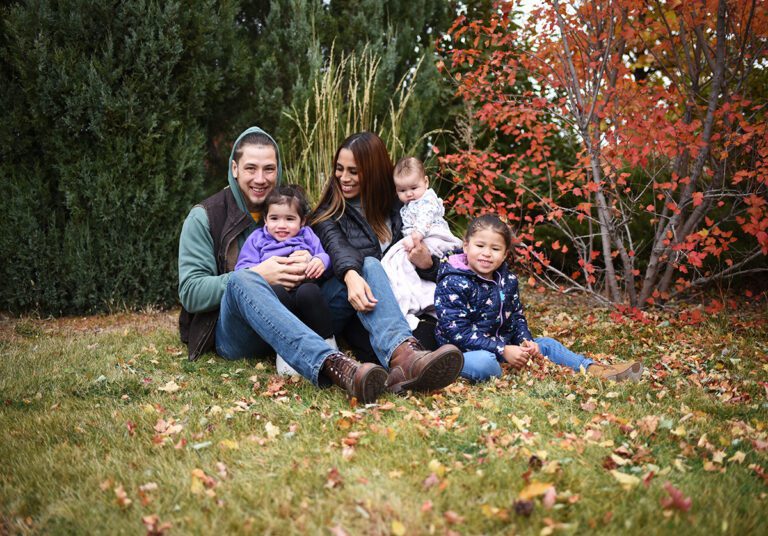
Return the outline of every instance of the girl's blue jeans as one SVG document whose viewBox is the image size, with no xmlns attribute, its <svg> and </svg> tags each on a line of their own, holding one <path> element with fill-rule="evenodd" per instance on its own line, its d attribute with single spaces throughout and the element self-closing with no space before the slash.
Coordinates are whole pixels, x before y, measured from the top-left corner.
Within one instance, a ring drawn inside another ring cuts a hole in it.
<svg viewBox="0 0 768 536">
<path fill-rule="evenodd" d="M 485 381 L 493 377 L 500 377 L 502 373 L 501 366 L 494 353 L 482 350 L 464 352 L 464 366 L 461 372 L 461 376 L 472 381 Z M 586 370 L 594 361 L 570 350 L 554 339 L 546 337 L 540 337 L 533 340 L 539 345 L 542 354 L 553 363 L 568 367 L 578 372 L 582 366 Z"/>
</svg>

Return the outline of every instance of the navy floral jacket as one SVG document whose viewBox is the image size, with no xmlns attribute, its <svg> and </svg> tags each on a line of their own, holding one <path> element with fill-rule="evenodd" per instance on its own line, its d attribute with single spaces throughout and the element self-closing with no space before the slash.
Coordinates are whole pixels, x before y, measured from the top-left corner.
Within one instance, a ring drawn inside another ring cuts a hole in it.
<svg viewBox="0 0 768 536">
<path fill-rule="evenodd" d="M 452 255 L 441 262 L 435 294 L 435 306 L 438 318 L 436 337 L 439 344 L 453 344 L 463 351 L 484 350 L 492 352 L 501 360 L 505 345 L 518 345 L 525 340 L 532 340 L 519 296 L 517 277 L 509 271 L 506 263 L 496 270 L 493 281 L 479 276 L 468 267 L 465 253 Z"/>
</svg>

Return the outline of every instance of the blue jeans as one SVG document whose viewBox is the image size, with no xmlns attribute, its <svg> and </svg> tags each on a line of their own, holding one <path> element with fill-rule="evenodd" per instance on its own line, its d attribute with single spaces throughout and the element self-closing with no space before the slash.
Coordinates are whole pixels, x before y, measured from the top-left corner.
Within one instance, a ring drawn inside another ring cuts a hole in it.
<svg viewBox="0 0 768 536">
<path fill-rule="evenodd" d="M 334 334 L 340 333 L 350 319 L 356 314 L 369 335 L 371 344 L 376 355 L 382 365 L 387 369 L 392 354 L 396 348 L 412 335 L 410 328 L 401 311 L 389 283 L 389 279 L 379 261 L 373 257 L 365 257 L 361 275 L 370 287 L 373 295 L 378 301 L 371 312 L 357 312 L 349 302 L 346 285 L 335 277 L 324 283 L 321 289 L 331 311 L 334 327 Z"/>
<path fill-rule="evenodd" d="M 221 305 L 215 333 L 217 353 L 227 359 L 262 357 L 274 352 L 280 354 L 291 367 L 318 386 L 319 373 L 326 358 L 334 352 L 323 339 L 307 327 L 292 313 L 281 304 L 271 287 L 260 275 L 250 270 L 241 269 L 231 273 Z"/>
<path fill-rule="evenodd" d="M 461 372 L 461 376 L 472 381 L 484 381 L 494 377 L 500 377 L 502 372 L 501 367 L 494 353 L 483 350 L 464 352 L 464 366 Z M 541 337 L 533 339 L 539 346 L 542 354 L 553 363 L 568 367 L 578 372 L 582 366 L 586 370 L 594 361 L 570 350 L 554 339 L 546 337 Z"/>
</svg>

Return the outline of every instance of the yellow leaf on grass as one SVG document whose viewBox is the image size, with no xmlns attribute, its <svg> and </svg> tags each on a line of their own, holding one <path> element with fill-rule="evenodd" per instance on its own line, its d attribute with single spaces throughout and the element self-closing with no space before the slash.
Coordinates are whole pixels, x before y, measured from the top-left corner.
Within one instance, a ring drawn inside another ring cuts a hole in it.
<svg viewBox="0 0 768 536">
<path fill-rule="evenodd" d="M 279 427 L 274 425 L 270 422 L 265 423 L 265 430 L 267 434 L 268 437 L 272 439 L 279 435 L 280 431 Z"/>
<path fill-rule="evenodd" d="M 406 532 L 405 526 L 401 522 L 397 520 L 393 520 L 391 524 L 391 533 L 395 536 L 404 536 Z"/>
<path fill-rule="evenodd" d="M 741 451 L 737 451 L 732 457 L 727 460 L 730 462 L 736 462 L 740 464 L 744 462 L 746 455 L 745 453 Z"/>
<path fill-rule="evenodd" d="M 435 474 L 440 477 L 444 477 L 446 469 L 444 465 L 439 461 L 433 458 L 428 464 L 428 469 Z"/>
<path fill-rule="evenodd" d="M 237 441 L 229 439 L 224 439 L 219 442 L 219 446 L 224 449 L 237 450 L 239 449 L 239 445 Z"/>
<path fill-rule="evenodd" d="M 640 483 L 640 478 L 616 470 L 612 470 L 611 473 L 614 478 L 619 482 L 623 489 L 629 491 Z"/>
<path fill-rule="evenodd" d="M 534 480 L 524 488 L 520 492 L 518 496 L 520 500 L 530 500 L 536 497 L 544 494 L 549 488 L 553 486 L 551 483 L 542 482 Z"/>
<path fill-rule="evenodd" d="M 180 390 L 180 386 L 176 384 L 176 382 L 172 380 L 171 380 L 161 387 L 158 387 L 158 391 L 162 391 L 170 393 L 178 392 L 176 391 Z"/>
</svg>

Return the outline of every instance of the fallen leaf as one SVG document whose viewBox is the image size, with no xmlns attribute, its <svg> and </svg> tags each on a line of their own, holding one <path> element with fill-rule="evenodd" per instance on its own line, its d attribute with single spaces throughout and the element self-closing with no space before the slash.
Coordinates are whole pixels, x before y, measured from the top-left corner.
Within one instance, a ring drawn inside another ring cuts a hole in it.
<svg viewBox="0 0 768 536">
<path fill-rule="evenodd" d="M 611 473 L 614 478 L 619 482 L 623 489 L 628 491 L 639 484 L 640 480 L 638 477 L 621 472 L 617 470 L 612 470 Z"/>
<path fill-rule="evenodd" d="M 745 453 L 741 451 L 737 451 L 737 452 L 727 460 L 730 462 L 736 462 L 740 464 L 744 462 L 746 455 Z"/>
<path fill-rule="evenodd" d="M 142 522 L 145 526 L 147 531 L 147 536 L 161 536 L 172 527 L 172 522 L 163 522 L 161 523 L 157 514 L 153 514 L 151 515 L 142 517 Z"/>
<path fill-rule="evenodd" d="M 553 486 L 548 488 L 544 495 L 542 499 L 542 504 L 545 509 L 551 509 L 555 505 L 557 497 L 557 493 L 555 487 Z"/>
<path fill-rule="evenodd" d="M 176 392 L 180 390 L 180 386 L 176 384 L 176 382 L 172 380 L 160 387 L 158 387 L 157 391 L 163 391 L 168 393 L 172 393 Z"/>
<path fill-rule="evenodd" d="M 439 478 L 435 473 L 431 473 L 423 482 L 423 485 L 422 483 L 424 489 L 428 489 L 437 485 L 441 482 Z"/>
<path fill-rule="evenodd" d="M 267 434 L 267 436 L 271 439 L 273 439 L 280 434 L 280 430 L 278 426 L 273 425 L 270 421 L 265 424 L 265 430 Z"/>
<path fill-rule="evenodd" d="M 341 487 L 343 484 L 343 480 L 337 468 L 333 467 L 328 471 L 326 483 L 324 487 L 330 489 Z"/>
<path fill-rule="evenodd" d="M 239 446 L 238 442 L 230 439 L 224 439 L 219 442 L 219 446 L 224 449 L 235 450 L 239 450 Z"/>
<path fill-rule="evenodd" d="M 431 500 L 425 500 L 420 509 L 422 513 L 425 513 L 431 511 L 433 507 L 433 504 Z"/>
<path fill-rule="evenodd" d="M 518 500 L 514 502 L 514 509 L 516 514 L 520 516 L 529 517 L 533 511 L 534 507 L 533 501 L 529 500 Z"/>
<path fill-rule="evenodd" d="M 552 483 L 541 482 L 534 480 L 520 491 L 518 498 L 523 501 L 532 499 L 536 497 L 544 494 L 548 489 L 552 487 Z"/>
<path fill-rule="evenodd" d="M 406 534 L 406 530 L 405 526 L 401 522 L 397 520 L 393 520 L 391 523 L 391 531 L 392 535 L 397 536 L 403 536 Z"/>
<path fill-rule="evenodd" d="M 113 489 L 116 497 L 116 501 L 118 505 L 122 508 L 128 508 L 132 503 L 132 501 L 127 495 L 122 484 L 117 487 Z"/>
<path fill-rule="evenodd" d="M 667 492 L 669 496 L 660 498 L 661 505 L 665 510 L 672 509 L 688 512 L 692 505 L 692 499 L 686 496 L 669 482 L 664 482 L 664 488 Z"/>
<path fill-rule="evenodd" d="M 443 516 L 446 521 L 450 524 L 460 524 L 464 522 L 464 517 L 453 511 L 449 511 L 451 510 L 445 512 Z"/>
<path fill-rule="evenodd" d="M 340 524 L 336 526 L 329 529 L 332 536 L 349 536 L 347 532 L 345 530 Z"/>
<path fill-rule="evenodd" d="M 428 469 L 440 477 L 444 476 L 446 470 L 444 465 L 436 459 L 432 459 L 428 464 Z"/>
</svg>

